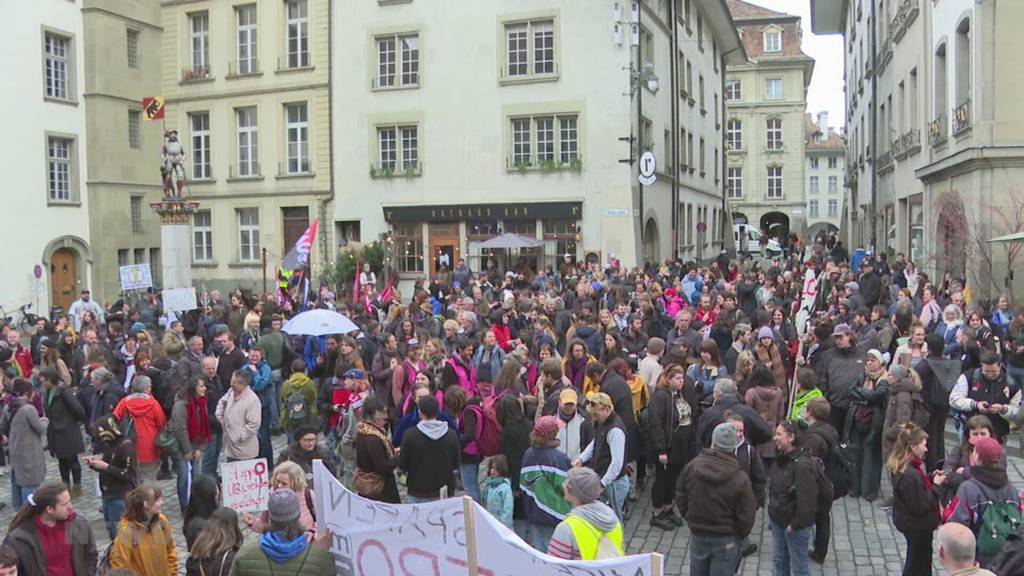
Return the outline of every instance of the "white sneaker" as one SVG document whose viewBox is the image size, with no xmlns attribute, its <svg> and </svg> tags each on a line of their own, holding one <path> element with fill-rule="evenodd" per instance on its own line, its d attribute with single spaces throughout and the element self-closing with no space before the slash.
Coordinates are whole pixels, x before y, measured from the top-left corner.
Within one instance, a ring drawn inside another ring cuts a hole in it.
<svg viewBox="0 0 1024 576">
<path fill-rule="evenodd" d="M 6 467 L 0 466 L 0 477 L 4 476 L 6 473 Z"/>
</svg>

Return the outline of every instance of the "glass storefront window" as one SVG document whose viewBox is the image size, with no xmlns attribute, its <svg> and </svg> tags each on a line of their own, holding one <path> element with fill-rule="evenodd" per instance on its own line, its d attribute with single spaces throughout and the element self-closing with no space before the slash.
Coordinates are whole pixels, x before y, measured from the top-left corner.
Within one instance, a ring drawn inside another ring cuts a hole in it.
<svg viewBox="0 0 1024 576">
<path fill-rule="evenodd" d="M 410 273 L 423 272 L 424 268 L 423 247 L 422 225 L 418 223 L 397 223 L 394 228 L 394 233 L 397 255 L 398 270 L 402 273 Z"/>
</svg>

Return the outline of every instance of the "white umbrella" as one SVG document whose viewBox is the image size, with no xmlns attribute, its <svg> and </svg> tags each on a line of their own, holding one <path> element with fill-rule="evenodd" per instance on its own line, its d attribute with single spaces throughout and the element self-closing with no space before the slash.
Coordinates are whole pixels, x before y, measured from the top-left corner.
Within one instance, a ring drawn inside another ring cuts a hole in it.
<svg viewBox="0 0 1024 576">
<path fill-rule="evenodd" d="M 512 233 L 505 233 L 480 243 L 479 247 L 485 249 L 507 249 L 530 248 L 542 245 L 543 241 L 538 239 L 524 236 Z"/>
<path fill-rule="evenodd" d="M 358 326 L 347 317 L 337 312 L 324 309 L 315 309 L 298 314 L 291 319 L 282 327 L 282 331 L 294 335 L 303 335 L 320 336 L 334 334 L 346 334 L 359 330 Z"/>
</svg>

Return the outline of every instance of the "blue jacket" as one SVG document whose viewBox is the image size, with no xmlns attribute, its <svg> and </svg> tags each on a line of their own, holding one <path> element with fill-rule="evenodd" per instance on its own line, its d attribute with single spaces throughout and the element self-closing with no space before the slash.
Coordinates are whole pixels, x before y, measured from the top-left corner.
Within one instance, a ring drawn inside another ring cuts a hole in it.
<svg viewBox="0 0 1024 576">
<path fill-rule="evenodd" d="M 512 517 L 514 502 L 510 479 L 505 477 L 489 476 L 484 481 L 482 499 L 488 512 L 508 527 L 514 526 Z"/>
<path fill-rule="evenodd" d="M 395 427 L 392 438 L 392 444 L 395 446 L 400 446 L 404 433 L 408 430 L 416 426 L 420 420 L 418 412 L 418 406 L 415 402 L 410 402 L 411 408 L 408 414 L 402 417 Z M 447 423 L 449 429 L 458 432 L 456 424 L 454 420 L 447 412 L 439 411 L 436 419 Z"/>
<path fill-rule="evenodd" d="M 269 365 L 265 360 L 261 360 L 252 373 L 252 380 L 249 387 L 259 396 L 262 406 L 268 406 L 272 399 L 272 389 L 270 385 L 271 377 L 271 370 Z M 247 369 L 251 369 L 252 364 L 247 364 Z"/>
<path fill-rule="evenodd" d="M 556 447 L 532 447 L 527 449 L 523 457 L 520 479 L 524 509 L 529 523 L 553 527 L 564 519 L 564 512 L 568 512 L 570 507 L 561 496 L 561 487 L 571 466 L 568 456 Z"/>
<path fill-rule="evenodd" d="M 482 374 L 480 368 L 485 347 L 481 345 L 474 354 L 472 362 L 476 369 L 478 382 L 495 382 L 497 375 L 503 364 L 505 357 L 505 352 L 499 346 L 495 345 L 491 354 L 490 367 L 491 367 L 490 374 Z"/>
<path fill-rule="evenodd" d="M 682 289 L 687 300 L 691 305 L 695 305 L 698 300 L 704 284 L 703 280 L 700 276 L 696 276 L 694 279 L 690 279 L 689 274 L 682 279 Z"/>
</svg>

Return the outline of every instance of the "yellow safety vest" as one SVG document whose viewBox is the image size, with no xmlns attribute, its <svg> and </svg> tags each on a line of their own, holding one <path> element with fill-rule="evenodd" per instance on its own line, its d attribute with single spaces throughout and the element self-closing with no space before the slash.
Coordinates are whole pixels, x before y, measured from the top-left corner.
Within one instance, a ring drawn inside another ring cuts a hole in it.
<svg viewBox="0 0 1024 576">
<path fill-rule="evenodd" d="M 606 537 L 614 546 L 620 556 L 624 555 L 622 544 L 622 525 L 618 521 L 613 529 L 607 532 L 601 532 L 591 523 L 582 517 L 570 513 L 564 521 L 568 524 L 571 529 L 579 551 L 581 560 L 592 560 L 596 559 L 599 543 L 602 537 Z"/>
</svg>

